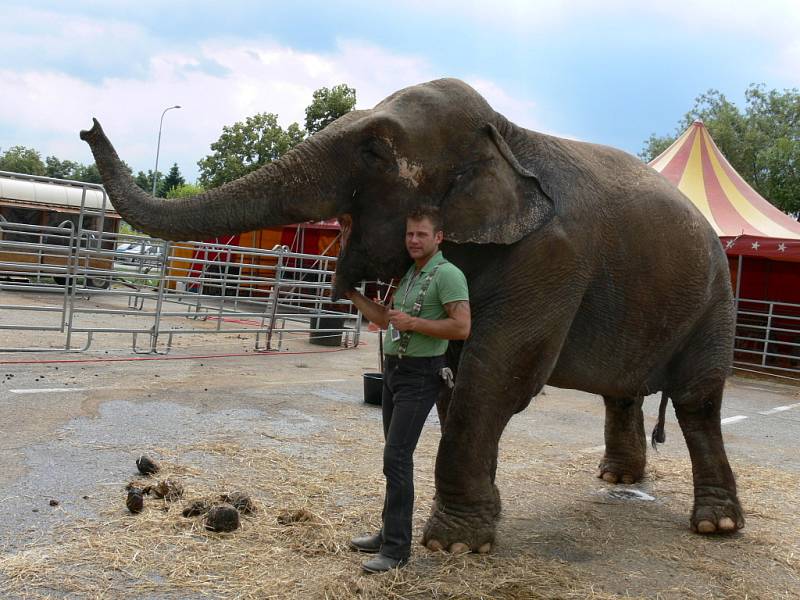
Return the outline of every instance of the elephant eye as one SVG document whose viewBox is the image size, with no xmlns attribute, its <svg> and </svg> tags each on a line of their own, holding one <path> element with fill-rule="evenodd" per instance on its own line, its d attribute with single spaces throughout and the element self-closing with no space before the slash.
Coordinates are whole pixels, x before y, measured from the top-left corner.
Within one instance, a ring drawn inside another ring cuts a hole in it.
<svg viewBox="0 0 800 600">
<path fill-rule="evenodd" d="M 376 139 L 372 139 L 363 146 L 361 154 L 366 165 L 371 168 L 377 168 L 383 170 L 389 170 L 393 162 L 391 150 L 385 142 Z"/>
</svg>

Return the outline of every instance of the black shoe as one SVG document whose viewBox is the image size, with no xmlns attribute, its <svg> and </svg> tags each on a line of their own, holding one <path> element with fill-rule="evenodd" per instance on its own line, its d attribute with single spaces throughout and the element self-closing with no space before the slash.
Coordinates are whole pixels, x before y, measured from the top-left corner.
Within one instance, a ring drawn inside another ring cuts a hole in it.
<svg viewBox="0 0 800 600">
<path fill-rule="evenodd" d="M 357 551 L 367 553 L 379 553 L 382 543 L 382 535 L 380 532 L 375 534 L 360 536 L 352 539 L 350 543 L 350 548 Z"/>
<path fill-rule="evenodd" d="M 363 570 L 368 573 L 382 573 L 393 569 L 397 569 L 401 568 L 407 564 L 408 558 L 400 559 L 393 558 L 379 553 L 377 556 L 368 560 L 362 564 Z"/>
</svg>

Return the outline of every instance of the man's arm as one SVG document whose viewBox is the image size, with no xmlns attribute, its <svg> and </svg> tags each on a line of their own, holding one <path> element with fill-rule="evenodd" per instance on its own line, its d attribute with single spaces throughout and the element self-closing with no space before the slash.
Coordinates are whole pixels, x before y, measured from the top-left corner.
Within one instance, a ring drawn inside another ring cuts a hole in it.
<svg viewBox="0 0 800 600">
<path fill-rule="evenodd" d="M 386 329 L 389 324 L 389 312 L 388 307 L 373 301 L 369 299 L 355 289 L 345 292 L 345 295 L 369 321 L 377 325 L 382 329 Z"/>
<path fill-rule="evenodd" d="M 405 313 L 395 310 L 387 310 L 388 321 L 399 331 L 415 331 L 435 338 L 451 340 L 464 340 L 469 336 L 471 329 L 471 313 L 469 301 L 455 301 L 443 305 L 449 317 L 438 320 L 431 320 L 418 317 L 412 317 Z"/>
</svg>

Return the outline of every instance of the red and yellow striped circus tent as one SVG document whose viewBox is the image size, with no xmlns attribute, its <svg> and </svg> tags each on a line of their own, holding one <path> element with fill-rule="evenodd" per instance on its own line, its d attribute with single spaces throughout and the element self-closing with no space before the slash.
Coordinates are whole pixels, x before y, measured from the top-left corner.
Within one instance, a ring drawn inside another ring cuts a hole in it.
<svg viewBox="0 0 800 600">
<path fill-rule="evenodd" d="M 737 310 L 734 362 L 739 368 L 786 371 L 800 374 L 800 224 L 773 206 L 745 182 L 721 153 L 702 122 L 696 121 L 665 151 L 651 162 L 651 166 L 680 189 L 705 217 L 718 234 L 727 254 Z"/>
<path fill-rule="evenodd" d="M 716 145 L 702 121 L 695 121 L 670 147 L 648 164 L 678 187 L 694 204 L 706 218 L 718 234 L 729 256 L 755 256 L 777 260 L 800 261 L 800 223 L 777 209 L 750 187 L 732 167 Z"/>
</svg>

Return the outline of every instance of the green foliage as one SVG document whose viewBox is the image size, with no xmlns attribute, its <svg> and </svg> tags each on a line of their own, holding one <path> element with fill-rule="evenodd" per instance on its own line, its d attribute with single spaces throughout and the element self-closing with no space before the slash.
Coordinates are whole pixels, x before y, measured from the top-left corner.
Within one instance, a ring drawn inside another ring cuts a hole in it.
<svg viewBox="0 0 800 600">
<path fill-rule="evenodd" d="M 149 169 L 146 173 L 140 170 L 134 178 L 134 180 L 137 186 L 148 193 L 151 193 L 153 188 L 153 171 Z M 164 174 L 159 170 L 158 175 L 159 181 L 163 181 Z"/>
<path fill-rule="evenodd" d="M 166 198 L 183 198 L 198 195 L 205 191 L 205 190 L 202 186 L 194 184 L 187 184 L 185 183 L 178 186 L 171 188 L 165 195 Z"/>
<path fill-rule="evenodd" d="M 46 174 L 46 168 L 39 152 L 21 145 L 17 145 L 11 147 L 0 155 L 0 170 L 32 175 L 43 176 Z"/>
<path fill-rule="evenodd" d="M 157 191 L 159 197 L 169 197 L 168 195 L 171 190 L 185 184 L 185 180 L 180 173 L 177 163 L 174 163 L 166 177 L 159 181 L 158 189 Z"/>
<path fill-rule="evenodd" d="M 87 165 L 70 160 L 61 160 L 54 156 L 48 156 L 43 162 L 38 151 L 21 146 L 14 146 L 0 156 L 0 169 L 19 173 L 85 182 L 90 183 L 103 184 L 99 171 L 94 163 Z M 131 168 L 123 161 L 123 166 L 130 174 Z"/>
<path fill-rule="evenodd" d="M 94 162 L 90 165 L 79 165 L 79 168 L 76 170 L 74 178 L 79 181 L 90 183 L 103 184 L 98 168 Z M 124 165 L 127 171 L 129 172 L 132 170 L 126 165 Z"/>
<path fill-rule="evenodd" d="M 54 178 L 75 180 L 77 179 L 76 175 L 83 165 L 74 161 L 68 160 L 61 161 L 56 156 L 48 156 L 45 160 L 45 175 Z"/>
<path fill-rule="evenodd" d="M 310 135 L 319 131 L 336 119 L 354 108 L 356 101 L 356 91 L 343 83 L 332 88 L 320 88 L 313 93 L 312 103 L 306 109 L 306 130 L 302 129 L 299 124 L 293 123 L 284 130 L 278 123 L 278 116 L 273 113 L 259 113 L 233 125 L 223 127 L 223 132 L 219 139 L 211 145 L 212 153 L 199 161 L 199 183 L 206 188 L 216 187 L 239 178 L 280 157 Z"/>
<path fill-rule="evenodd" d="M 244 176 L 266 163 L 274 161 L 302 140 L 304 136 L 299 126 L 295 122 L 285 130 L 278 124 L 276 113 L 259 113 L 241 122 L 237 122 L 230 126 L 223 127 L 223 132 L 218 141 L 210 145 L 213 153 L 197 162 L 200 169 L 199 183 L 207 188 L 216 187 Z"/>
<path fill-rule="evenodd" d="M 312 102 L 306 109 L 305 126 L 309 136 L 323 129 L 329 124 L 354 109 L 356 102 L 356 90 L 343 83 L 330 88 L 324 87 L 314 91 Z"/>
<path fill-rule="evenodd" d="M 120 220 L 119 232 L 118 232 L 120 236 L 125 235 L 135 235 L 139 233 L 138 231 L 133 228 L 130 224 L 123 220 Z"/>
<path fill-rule="evenodd" d="M 795 214 L 800 213 L 800 92 L 796 89 L 780 91 L 774 90 L 766 91 L 763 85 L 751 85 L 745 92 L 745 110 L 741 110 L 718 91 L 710 90 L 696 98 L 694 106 L 683 118 L 672 136 L 651 135 L 639 155 L 646 163 L 660 154 L 696 119 L 702 120 L 721 151 L 741 176 L 763 196 L 784 212 Z"/>
<path fill-rule="evenodd" d="M 677 136 L 672 136 L 668 135 L 662 136 L 652 133 L 646 141 L 643 150 L 637 154 L 644 162 L 649 162 L 662 153 L 677 139 Z"/>
</svg>

